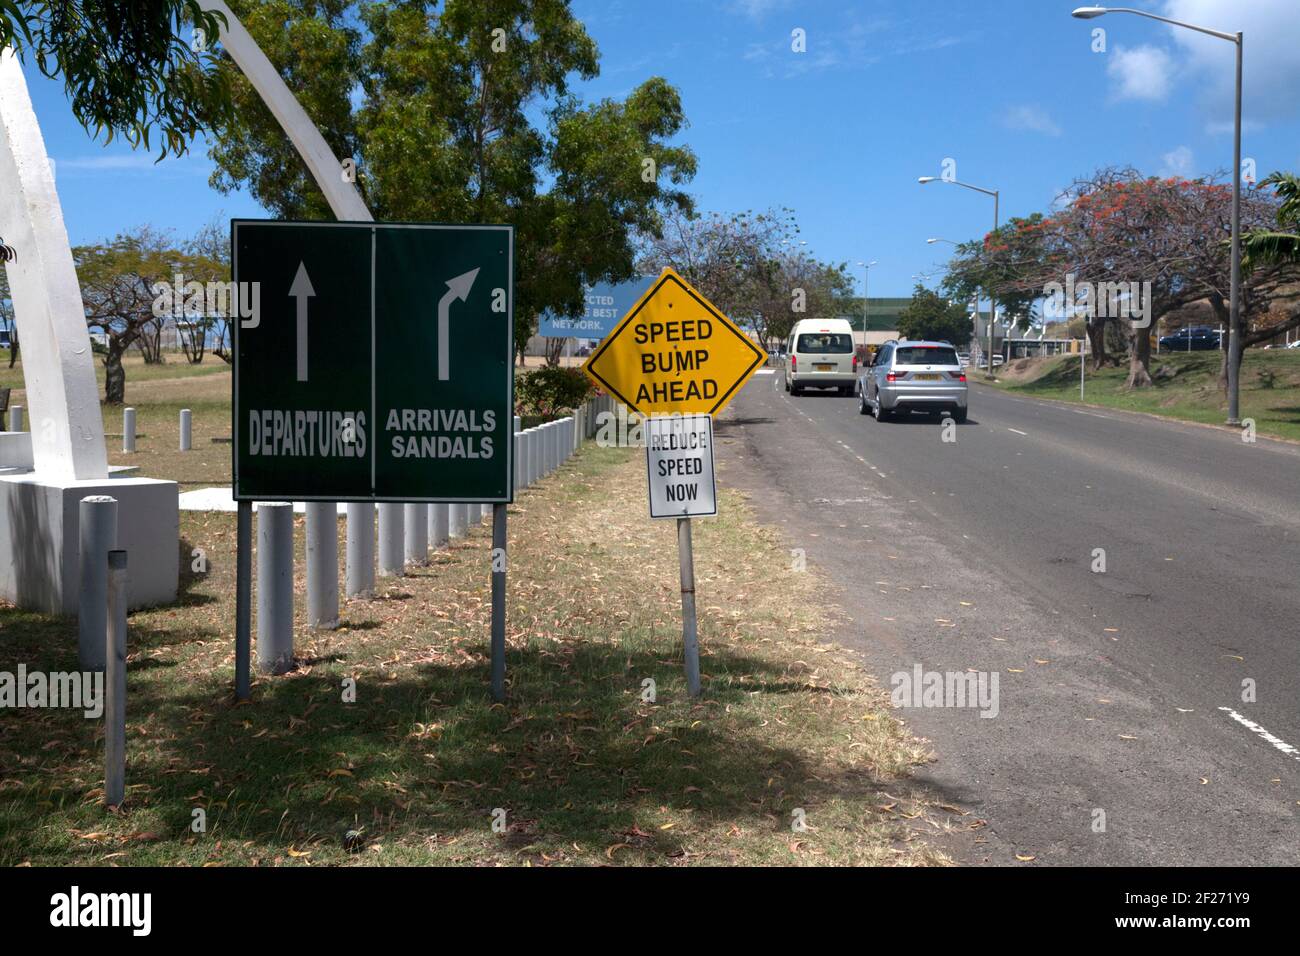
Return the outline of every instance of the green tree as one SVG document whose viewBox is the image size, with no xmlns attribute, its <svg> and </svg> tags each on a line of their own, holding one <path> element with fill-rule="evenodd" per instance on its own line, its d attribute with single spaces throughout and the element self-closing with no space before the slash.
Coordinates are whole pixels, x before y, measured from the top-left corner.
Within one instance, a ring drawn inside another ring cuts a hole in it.
<svg viewBox="0 0 1300 956">
<path fill-rule="evenodd" d="M 568 317 L 582 314 L 585 284 L 634 276 L 635 237 L 661 231 L 665 212 L 692 208 L 682 186 L 695 174 L 695 157 L 688 148 L 671 142 L 687 125 L 677 91 L 662 78 L 650 78 L 622 99 L 583 104 L 569 91 L 569 77 L 591 78 L 598 74 L 598 50 L 565 0 L 448 0 L 434 16 L 426 3 L 397 0 L 351 3 L 340 0 L 272 0 L 261 4 L 239 3 L 237 13 L 300 99 L 337 155 L 354 160 L 360 192 L 377 219 L 512 224 L 516 231 L 516 340 L 522 349 L 543 309 Z M 212 149 L 218 189 L 246 186 L 265 207 L 286 218 L 327 218 L 329 208 L 279 127 L 242 76 L 231 75 L 238 119 Z"/>
<path fill-rule="evenodd" d="M 965 347 L 970 341 L 972 330 L 971 320 L 962 304 L 956 304 L 917 283 L 911 301 L 900 313 L 898 323 L 898 333 L 905 338 L 915 340 L 930 340 L 947 341 L 960 348 Z"/>
<path fill-rule="evenodd" d="M 125 373 L 121 358 L 158 321 L 156 284 L 171 283 L 176 272 L 184 273 L 188 263 L 184 254 L 173 248 L 166 235 L 144 226 L 104 243 L 74 247 L 72 253 L 80 284 L 88 328 L 106 336 L 106 349 L 102 357 L 106 369 L 105 401 L 111 405 L 125 402 Z"/>
<path fill-rule="evenodd" d="M 215 38 L 225 21 L 223 15 L 209 11 L 197 0 L 0 0 L 0 49 L 11 44 L 22 58 L 30 56 L 46 77 L 62 76 L 75 115 L 82 126 L 109 140 L 119 133 L 132 145 L 150 149 L 150 136 L 155 127 L 161 130 L 160 157 L 187 152 L 189 141 L 202 130 L 222 127 L 231 116 L 228 80 L 203 37 Z M 199 32 L 182 39 L 187 26 Z"/>
</svg>

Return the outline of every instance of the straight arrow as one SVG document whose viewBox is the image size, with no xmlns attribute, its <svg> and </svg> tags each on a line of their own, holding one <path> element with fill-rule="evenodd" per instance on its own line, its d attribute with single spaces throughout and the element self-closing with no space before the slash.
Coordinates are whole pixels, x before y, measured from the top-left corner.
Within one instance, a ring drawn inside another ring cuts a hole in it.
<svg viewBox="0 0 1300 956">
<path fill-rule="evenodd" d="M 453 301 L 465 301 L 480 270 L 476 268 L 446 282 L 448 290 L 441 299 L 438 306 L 438 327 L 437 331 L 438 345 L 438 381 L 449 381 L 449 309 Z"/>
<path fill-rule="evenodd" d="M 296 299 L 296 335 L 297 381 L 305 383 L 308 379 L 308 300 L 316 294 L 303 264 L 301 261 L 288 295 Z"/>
</svg>

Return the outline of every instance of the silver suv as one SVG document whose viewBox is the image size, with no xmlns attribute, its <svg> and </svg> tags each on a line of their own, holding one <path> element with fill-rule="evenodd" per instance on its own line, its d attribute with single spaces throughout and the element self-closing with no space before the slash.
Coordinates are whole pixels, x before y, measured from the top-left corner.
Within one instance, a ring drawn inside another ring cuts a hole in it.
<svg viewBox="0 0 1300 956">
<path fill-rule="evenodd" d="M 955 348 L 947 342 L 902 340 L 888 342 L 881 346 L 872 365 L 865 367 L 858 380 L 859 410 L 861 414 L 873 414 L 878 421 L 887 421 L 895 415 L 916 411 L 931 413 L 948 412 L 958 423 L 966 421 L 968 389 L 965 373 Z"/>
</svg>

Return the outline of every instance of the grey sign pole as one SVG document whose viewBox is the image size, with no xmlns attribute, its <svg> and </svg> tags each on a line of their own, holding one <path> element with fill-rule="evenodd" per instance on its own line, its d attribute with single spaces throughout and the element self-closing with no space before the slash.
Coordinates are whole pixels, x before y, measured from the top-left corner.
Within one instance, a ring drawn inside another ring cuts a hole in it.
<svg viewBox="0 0 1300 956">
<path fill-rule="evenodd" d="M 127 551 L 112 550 L 107 553 L 107 632 L 104 717 L 105 721 L 105 754 L 106 764 L 104 798 L 106 806 L 119 807 L 125 799 L 125 736 L 127 629 Z"/>
<path fill-rule="evenodd" d="M 700 693 L 700 677 L 693 562 L 693 554 L 690 518 L 677 518 L 683 626 L 683 637 L 685 668 L 689 695 L 696 698 Z"/>
<path fill-rule="evenodd" d="M 507 540 L 507 504 L 493 504 L 493 545 L 491 555 L 491 603 L 492 609 L 491 632 L 491 653 L 492 657 L 491 674 L 492 694 L 494 701 L 503 701 L 505 697 L 505 643 Z"/>
<path fill-rule="evenodd" d="M 251 639 L 252 509 L 252 501 L 238 501 L 237 506 L 237 550 L 235 680 L 237 700 L 244 701 L 250 698 Z"/>
</svg>

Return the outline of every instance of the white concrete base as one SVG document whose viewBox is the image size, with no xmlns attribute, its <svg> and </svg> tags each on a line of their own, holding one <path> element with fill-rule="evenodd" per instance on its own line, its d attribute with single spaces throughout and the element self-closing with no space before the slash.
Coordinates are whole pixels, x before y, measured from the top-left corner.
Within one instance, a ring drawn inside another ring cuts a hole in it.
<svg viewBox="0 0 1300 956">
<path fill-rule="evenodd" d="M 109 495 L 118 501 L 118 547 L 128 550 L 128 604 L 132 609 L 176 601 L 179 573 L 179 534 L 178 487 L 175 482 L 141 478 L 53 481 L 39 479 L 35 474 L 0 476 L 0 597 L 19 606 L 48 613 L 77 615 L 79 584 L 79 502 L 84 496 Z"/>
<path fill-rule="evenodd" d="M 237 503 L 233 497 L 231 488 L 228 486 L 204 488 L 179 494 L 179 505 L 181 511 L 204 511 L 237 512 Z M 306 503 L 301 501 L 293 502 L 294 514 L 303 514 L 306 510 Z M 346 515 L 347 504 L 341 502 L 336 505 L 337 514 Z M 254 502 L 254 511 L 258 509 L 260 502 Z"/>
</svg>

